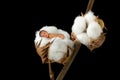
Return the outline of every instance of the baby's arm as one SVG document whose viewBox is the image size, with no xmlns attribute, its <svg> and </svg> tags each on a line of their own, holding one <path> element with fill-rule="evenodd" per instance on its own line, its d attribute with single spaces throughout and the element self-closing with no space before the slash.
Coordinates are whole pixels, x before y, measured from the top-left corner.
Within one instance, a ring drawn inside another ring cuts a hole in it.
<svg viewBox="0 0 120 80">
<path fill-rule="evenodd" d="M 58 38 L 64 39 L 64 35 L 62 34 L 53 34 L 49 33 L 49 38 L 60 37 Z"/>
<path fill-rule="evenodd" d="M 58 34 L 57 36 L 62 39 L 64 39 L 64 35 L 62 34 Z"/>
</svg>

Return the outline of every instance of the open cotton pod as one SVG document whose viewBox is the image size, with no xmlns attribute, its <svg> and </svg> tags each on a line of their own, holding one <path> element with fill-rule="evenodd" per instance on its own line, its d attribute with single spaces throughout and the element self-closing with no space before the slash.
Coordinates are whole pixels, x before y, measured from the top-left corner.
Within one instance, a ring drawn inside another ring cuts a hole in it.
<svg viewBox="0 0 120 80">
<path fill-rule="evenodd" d="M 87 13 L 82 16 L 79 16 L 75 18 L 72 28 L 71 36 L 72 40 L 75 40 L 76 39 L 80 41 L 81 43 L 82 44 L 88 47 L 88 49 L 92 50 L 91 51 L 95 49 L 100 47 L 103 43 L 105 40 L 105 34 L 103 30 L 105 27 L 103 20 L 101 19 L 97 16 L 96 17 L 92 11 L 88 11 Z"/>
<path fill-rule="evenodd" d="M 43 64 L 44 63 L 48 63 L 50 60 L 50 63 L 56 62 L 57 63 L 64 64 L 64 60 L 65 61 L 67 60 L 65 59 L 71 55 L 74 48 L 74 43 L 71 39 L 70 41 L 70 35 L 68 34 L 69 33 L 61 29 L 57 29 L 57 27 L 53 26 L 45 26 L 43 27 L 38 31 L 36 31 L 36 34 L 34 42 L 35 42 L 35 47 L 38 54 L 41 58 Z M 65 37 L 63 39 L 61 36 L 61 35 Z M 46 35 L 47 33 L 47 37 Z"/>
<path fill-rule="evenodd" d="M 56 37 L 50 47 L 49 46 L 48 58 L 51 62 L 55 62 L 58 63 L 63 64 L 67 62 L 67 58 L 70 57 L 74 49 L 74 43 L 71 39 L 70 41 L 70 35 L 68 34 L 69 33 L 61 29 L 58 29 L 58 33 L 61 34 L 65 35 L 64 36 L 64 39 L 62 39 L 58 37 Z"/>
<path fill-rule="evenodd" d="M 99 27 L 98 26 L 96 27 L 98 29 L 93 32 L 94 33 L 96 32 L 96 34 L 95 35 L 93 34 L 93 36 L 94 38 L 91 39 L 90 43 L 89 43 L 89 45 L 87 46 L 89 50 L 92 51 L 95 49 L 101 47 L 104 42 L 106 38 L 106 33 L 103 30 L 105 28 L 106 29 L 105 25 L 104 25 L 104 23 L 102 19 L 98 18 L 95 21 L 99 24 Z M 94 26 L 95 27 L 95 26 Z M 97 31 L 97 32 L 96 31 Z M 92 36 L 92 35 L 91 35 Z M 96 37 L 95 36 L 96 36 Z"/>
</svg>

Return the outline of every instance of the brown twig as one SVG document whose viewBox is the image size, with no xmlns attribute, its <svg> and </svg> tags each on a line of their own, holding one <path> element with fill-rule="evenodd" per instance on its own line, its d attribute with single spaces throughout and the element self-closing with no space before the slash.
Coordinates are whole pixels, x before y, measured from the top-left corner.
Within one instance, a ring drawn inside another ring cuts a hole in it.
<svg viewBox="0 0 120 80">
<path fill-rule="evenodd" d="M 69 68 L 73 61 L 79 50 L 80 46 L 81 45 L 79 41 L 75 40 L 75 49 L 72 54 L 69 58 L 68 62 L 66 63 L 61 71 L 58 76 L 56 80 L 63 80 L 63 79 Z"/>
<path fill-rule="evenodd" d="M 75 50 L 74 50 L 72 55 L 70 57 L 68 61 L 64 66 L 60 73 L 59 74 L 56 80 L 63 80 L 64 77 L 72 63 L 80 48 L 81 44 L 78 40 L 75 40 Z M 88 7 L 87 5 L 86 13 L 90 10 L 91 10 L 93 6 L 94 0 L 89 0 Z"/>
<path fill-rule="evenodd" d="M 54 74 L 52 70 L 50 60 L 48 63 L 49 70 L 49 74 L 50 80 L 54 80 Z"/>
<path fill-rule="evenodd" d="M 89 10 L 92 10 L 93 4 L 95 0 L 89 0 L 88 5 L 86 10 L 86 14 Z"/>
</svg>

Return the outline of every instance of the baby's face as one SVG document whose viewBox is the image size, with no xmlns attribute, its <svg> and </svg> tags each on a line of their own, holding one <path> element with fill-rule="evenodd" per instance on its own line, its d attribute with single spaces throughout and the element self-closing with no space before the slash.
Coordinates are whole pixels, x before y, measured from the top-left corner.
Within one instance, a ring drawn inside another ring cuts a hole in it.
<svg viewBox="0 0 120 80">
<path fill-rule="evenodd" d="M 40 36 L 43 37 L 49 38 L 48 37 L 48 32 L 43 30 L 43 31 L 40 32 Z"/>
</svg>

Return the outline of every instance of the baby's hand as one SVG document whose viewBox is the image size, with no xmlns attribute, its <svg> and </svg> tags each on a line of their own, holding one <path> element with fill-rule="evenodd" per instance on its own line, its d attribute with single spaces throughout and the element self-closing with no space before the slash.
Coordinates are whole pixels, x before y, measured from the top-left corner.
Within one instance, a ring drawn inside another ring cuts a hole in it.
<svg viewBox="0 0 120 80">
<path fill-rule="evenodd" d="M 62 34 L 50 34 L 49 32 L 49 38 L 60 37 L 58 38 L 64 39 L 64 35 Z"/>
</svg>

